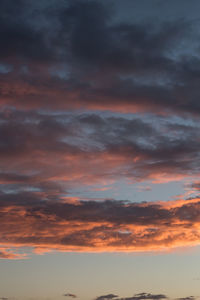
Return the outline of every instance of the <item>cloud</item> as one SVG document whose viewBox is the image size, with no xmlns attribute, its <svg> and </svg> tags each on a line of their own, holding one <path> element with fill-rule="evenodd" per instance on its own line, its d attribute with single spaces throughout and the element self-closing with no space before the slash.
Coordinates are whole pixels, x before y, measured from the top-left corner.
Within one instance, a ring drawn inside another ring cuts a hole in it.
<svg viewBox="0 0 200 300">
<path fill-rule="evenodd" d="M 115 300 L 145 300 L 147 299 L 154 300 L 169 299 L 169 297 L 163 294 L 154 294 L 143 292 L 144 293 L 140 293 L 133 295 L 135 296 L 127 297 L 118 298 L 116 297 L 120 297 L 114 294 L 103 295 L 96 298 L 96 300 L 112 299 L 115 298 L 117 299 Z M 196 298 L 193 296 L 188 296 L 190 297 L 175 298 L 178 300 L 193 300 Z"/>
<path fill-rule="evenodd" d="M 183 300 L 195 300 L 195 297 L 193 296 L 187 296 L 189 297 L 178 298 L 176 299 Z"/>
<path fill-rule="evenodd" d="M 70 293 L 65 293 L 67 294 L 62 295 L 66 297 L 76 298 L 78 297 L 74 294 Z"/>
<path fill-rule="evenodd" d="M 1 187 L 3 191 L 34 190 L 59 195 L 66 193 L 72 188 L 85 185 L 102 184 L 106 180 L 117 181 L 124 179 L 136 182 L 147 180 L 154 181 L 166 181 L 198 175 L 199 151 L 200 144 L 197 133 L 199 129 L 199 124 L 192 125 L 188 124 L 182 125 L 182 118 L 175 123 L 171 118 L 161 119 L 154 119 L 154 125 L 151 117 L 143 120 L 134 115 L 131 119 L 124 116 L 101 116 L 97 114 L 79 113 L 64 113 L 55 115 L 51 112 L 47 114 L 42 114 L 38 111 L 26 112 L 11 109 L 0 112 L 0 133 L 1 137 L 0 154 L 2 161 L 0 176 Z"/>
<path fill-rule="evenodd" d="M 148 251 L 173 248 L 179 246 L 199 245 L 199 197 L 178 201 L 137 203 L 132 195 L 132 201 L 110 199 L 104 194 L 100 201 L 96 201 L 96 193 L 105 192 L 109 184 L 119 186 L 124 182 L 134 184 L 148 181 L 147 188 L 152 183 L 184 180 L 190 178 L 193 183 L 188 187 L 198 193 L 200 183 L 194 179 L 199 176 L 200 150 L 199 130 L 200 124 L 196 116 L 200 113 L 199 98 L 199 48 L 196 43 L 199 39 L 198 21 L 178 20 L 148 24 L 143 20 L 136 22 L 117 19 L 115 9 L 104 1 L 54 1 L 31 2 L 29 6 L 25 0 L 10 1 L 2 0 L 0 4 L 1 15 L 0 26 L 0 37 L 3 42 L 0 51 L 0 157 L 1 161 L 0 184 L 0 219 L 2 225 L 0 229 L 1 258 L 18 258 L 17 249 L 26 246 L 33 247 L 37 253 L 50 250 L 71 251 Z M 150 299 L 151 294 L 133 295 Z M 93 194 L 90 198 L 87 193 L 92 190 Z"/>
<path fill-rule="evenodd" d="M 30 247 L 35 248 L 37 252 L 45 252 L 45 250 L 97 252 L 127 252 L 148 251 L 172 249 L 176 247 L 199 245 L 199 211 L 200 203 L 199 199 L 189 200 L 181 200 L 156 203 L 134 203 L 110 200 L 100 201 L 84 201 L 68 202 L 57 199 L 55 200 L 48 199 L 40 193 L 12 194 L 8 195 L 2 195 L 0 204 L 1 222 L 0 236 L 1 244 L 14 247 Z"/>
<path fill-rule="evenodd" d="M 7 248 L 9 247 L 5 248 L 0 247 L 0 259 L 22 259 L 26 257 L 24 256 L 26 255 L 17 253 L 17 251 L 14 251 L 10 249 Z M 0 298 L 1 299 L 3 300 L 3 298 Z"/>
<path fill-rule="evenodd" d="M 167 299 L 168 297 L 162 294 L 158 294 L 142 293 L 138 293 L 140 294 L 136 294 L 132 297 L 124 298 L 121 299 L 132 300 L 141 300 L 150 299 L 154 300 Z"/>
<path fill-rule="evenodd" d="M 199 191 L 200 189 L 200 182 L 195 182 L 191 184 L 188 186 L 192 189 Z"/>
<path fill-rule="evenodd" d="M 12 63 L 16 63 L 16 59 L 21 64 L 28 60 L 32 63 L 33 61 L 38 62 L 45 62 L 53 58 L 53 53 L 51 52 L 51 48 L 48 44 L 48 37 L 45 38 L 44 33 L 42 30 L 43 23 L 38 21 L 38 27 L 34 22 L 34 18 L 38 18 L 37 5 L 39 4 L 28 3 L 23 0 L 12 1 L 14 0 L 8 1 L 2 0 L 0 6 L 1 13 L 1 18 L 0 22 L 1 26 L 1 37 L 3 41 L 2 46 L 0 52 L 0 57 L 6 61 L 8 60 Z M 43 10 L 43 22 L 46 17 L 46 15 Z M 13 47 L 15 47 L 15 51 L 13 51 Z"/>
<path fill-rule="evenodd" d="M 133 183 L 145 181 L 160 182 L 185 178 L 199 176 L 199 151 L 198 122 L 189 122 L 181 118 L 159 117 L 153 118 L 147 115 L 145 119 L 140 119 L 137 114 L 130 117 L 119 115 L 99 115 L 95 113 L 54 112 L 26 111 L 7 108 L 0 112 L 0 131 L 1 139 L 0 150 L 1 164 L 0 181 L 1 185 L 0 214 L 1 221 L 0 240 L 2 245 L 18 247 L 28 246 L 33 247 L 39 252 L 56 249 L 63 251 L 146 251 L 162 249 L 169 249 L 180 246 L 198 245 L 199 233 L 198 227 L 199 197 L 189 200 L 182 200 L 167 202 L 158 202 L 137 203 L 125 201 L 118 201 L 104 197 L 99 202 L 94 198 L 85 197 L 79 193 L 78 197 L 71 196 L 76 189 L 82 187 L 88 190 L 98 184 L 99 189 L 109 182 L 119 182 L 124 179 Z M 11 257 L 12 253 L 2 252 L 0 257 L 5 258 Z M 18 231 L 15 230 L 18 223 Z"/>
<path fill-rule="evenodd" d="M 10 105 L 23 108 L 64 109 L 72 109 L 82 108 L 130 112 L 141 111 L 160 113 L 186 113 L 199 114 L 198 98 L 199 94 L 198 84 L 199 70 L 199 60 L 194 43 L 199 37 L 196 28 L 198 24 L 181 20 L 149 26 L 146 22 L 136 23 L 125 22 L 115 23 L 115 11 L 107 3 L 96 1 L 69 1 L 48 5 L 48 1 L 43 1 L 43 4 L 33 3 L 28 6 L 26 2 L 21 0 L 16 3 L 12 1 L 2 1 L 0 9 L 2 13 L 1 24 L 1 38 L 4 42 L 0 52 L 0 59 L 4 65 L 10 64 L 9 72 L 0 74 L 2 84 L 0 94 L 0 105 Z M 182 54 L 180 45 L 188 45 L 188 51 Z"/>
<path fill-rule="evenodd" d="M 116 298 L 118 297 L 118 295 L 112 294 L 106 294 L 108 295 L 103 295 L 96 298 L 96 300 L 106 300 Z"/>
</svg>

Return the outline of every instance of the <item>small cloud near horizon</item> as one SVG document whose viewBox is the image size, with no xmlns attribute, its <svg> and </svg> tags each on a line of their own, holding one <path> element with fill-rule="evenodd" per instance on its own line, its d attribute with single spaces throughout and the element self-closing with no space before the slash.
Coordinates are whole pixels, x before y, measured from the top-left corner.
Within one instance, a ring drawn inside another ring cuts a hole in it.
<svg viewBox="0 0 200 300">
<path fill-rule="evenodd" d="M 66 293 L 62 296 L 66 297 L 77 298 L 77 295 L 70 293 Z"/>
</svg>

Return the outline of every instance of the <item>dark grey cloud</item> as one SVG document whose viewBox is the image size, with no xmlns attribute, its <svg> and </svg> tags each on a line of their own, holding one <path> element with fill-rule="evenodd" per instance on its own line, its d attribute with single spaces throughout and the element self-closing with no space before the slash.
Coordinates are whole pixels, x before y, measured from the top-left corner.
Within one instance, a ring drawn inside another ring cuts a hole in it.
<svg viewBox="0 0 200 300">
<path fill-rule="evenodd" d="M 1 72 L 0 79 L 2 83 L 0 93 L 2 105 L 9 104 L 20 107 L 36 107 L 60 109 L 77 108 L 124 110 L 135 109 L 160 113 L 164 111 L 169 113 L 199 113 L 199 105 L 197 100 L 199 96 L 199 77 L 200 73 L 198 51 L 198 32 L 199 24 L 197 20 L 190 21 L 179 18 L 170 22 L 148 23 L 143 19 L 139 22 L 115 19 L 116 7 L 113 2 L 97 1 L 62 1 L 58 4 L 53 1 L 49 3 L 48 1 L 38 2 L 18 0 L 20 1 L 1 1 L 1 27 L 0 36 L 3 41 L 0 53 L 0 60 L 4 70 L 11 68 L 7 73 Z"/>
<path fill-rule="evenodd" d="M 62 296 L 68 297 L 75 298 L 77 298 L 77 295 L 70 293 L 66 293 Z"/>
<path fill-rule="evenodd" d="M 113 299 L 118 297 L 118 295 L 112 294 L 106 294 L 108 295 L 103 295 L 96 298 L 96 300 L 104 300 Z"/>
<path fill-rule="evenodd" d="M 26 1 L 22 0 L 12 1 L 14 0 L 8 1 L 2 0 L 0 4 L 1 15 L 0 20 L 0 28 L 1 26 L 0 35 L 2 42 L 0 53 L 1 60 L 4 59 L 13 63 L 17 60 L 23 64 L 27 64 L 27 58 L 32 64 L 34 60 L 39 61 L 45 61 L 50 58 L 53 59 L 51 49 L 48 44 L 48 41 L 41 29 L 36 27 L 33 22 L 34 18 L 39 18 L 39 14 L 42 12 L 37 11 L 37 2 L 35 8 L 32 1 Z"/>
<path fill-rule="evenodd" d="M 179 300 L 193 300 L 197 299 L 193 296 L 187 296 L 189 297 L 177 298 Z"/>
<path fill-rule="evenodd" d="M 163 294 L 154 294 L 148 293 L 142 292 L 144 293 L 140 293 L 133 295 L 135 296 L 130 297 L 116 298 L 118 297 L 117 295 L 113 294 L 103 295 L 96 298 L 98 300 L 110 299 L 117 298 L 117 299 L 115 300 L 144 300 L 149 299 L 153 300 L 168 299 L 169 297 Z M 188 296 L 190 297 L 175 298 L 178 300 L 193 300 L 196 298 L 193 296 Z"/>
<path fill-rule="evenodd" d="M 200 126 L 198 122 L 192 123 L 181 118 L 174 120 L 170 118 L 157 118 L 147 115 L 143 120 L 136 115 L 129 116 L 103 115 L 84 113 L 42 113 L 38 111 L 26 112 L 10 109 L 0 112 L 0 135 L 1 141 L 0 145 L 1 169 L 0 175 L 1 189 L 5 191 L 28 191 L 33 190 L 55 195 L 61 195 L 67 192 L 70 187 L 83 185 L 87 182 L 91 184 L 100 182 L 104 178 L 115 180 L 126 179 L 135 182 L 146 179 L 155 180 L 163 173 L 167 179 L 172 175 L 185 177 L 192 175 L 196 176 L 199 170 L 198 166 L 200 160 L 198 131 Z M 197 190 L 198 182 L 191 186 Z M 71 180 L 74 176 L 76 181 Z"/>
<path fill-rule="evenodd" d="M 168 297 L 166 295 L 160 294 L 143 293 L 142 293 L 138 293 L 140 294 L 136 294 L 132 297 L 123 298 L 121 299 L 132 300 L 141 300 L 150 299 L 154 300 L 167 299 Z"/>
<path fill-rule="evenodd" d="M 166 54 L 179 40 L 179 39 L 187 34 L 189 24 L 179 21 L 173 23 L 165 24 L 159 28 L 151 27 L 144 23 L 140 24 L 132 24 L 124 22 L 119 24 L 111 24 L 112 16 L 114 12 L 109 9 L 109 4 L 104 6 L 101 2 L 81 1 L 72 2 L 67 9 L 61 13 L 60 20 L 61 20 L 63 40 L 70 37 L 72 56 L 84 63 L 88 65 L 93 69 L 98 69 L 123 73 L 129 72 L 140 73 L 147 72 L 148 70 L 153 71 L 169 70 L 170 66 L 174 62 L 168 58 Z"/>
</svg>

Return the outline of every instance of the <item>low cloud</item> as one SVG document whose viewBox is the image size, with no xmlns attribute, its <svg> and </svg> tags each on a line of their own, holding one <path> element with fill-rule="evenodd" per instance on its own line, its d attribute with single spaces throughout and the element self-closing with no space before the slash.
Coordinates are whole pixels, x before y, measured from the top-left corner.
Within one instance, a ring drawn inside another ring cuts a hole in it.
<svg viewBox="0 0 200 300">
<path fill-rule="evenodd" d="M 77 295 L 70 293 L 66 293 L 62 296 L 66 297 L 77 298 Z"/>
<path fill-rule="evenodd" d="M 96 300 L 106 300 L 113 299 L 118 297 L 118 295 L 112 294 L 106 294 L 108 295 L 103 295 L 96 298 Z"/>
<path fill-rule="evenodd" d="M 189 296 L 187 297 L 177 298 L 177 300 L 194 300 L 197 298 L 193 296 Z"/>
<path fill-rule="evenodd" d="M 96 298 L 96 300 L 105 300 L 109 299 L 122 300 L 154 300 L 169 299 L 173 299 L 163 294 L 157 294 L 147 293 L 143 292 L 143 293 L 134 294 L 133 296 L 127 297 L 120 297 L 114 294 L 103 295 Z M 177 298 L 174 300 L 195 300 L 195 298 L 194 296 L 191 296 L 187 297 Z"/>
<path fill-rule="evenodd" d="M 138 293 L 140 294 L 136 294 L 132 297 L 123 298 L 121 299 L 132 300 L 144 300 L 148 299 L 155 300 L 167 299 L 168 297 L 166 295 L 160 294 L 143 293 L 142 293 Z"/>
<path fill-rule="evenodd" d="M 96 300 L 105 300 L 117 298 L 114 300 L 148 300 L 146 299 L 152 300 L 156 300 L 167 299 L 167 296 L 166 296 L 162 294 L 158 294 L 144 293 L 141 293 L 137 294 L 133 295 L 135 296 L 130 297 L 116 298 L 120 296 L 113 294 L 111 294 L 103 295 L 96 298 Z"/>
<path fill-rule="evenodd" d="M 0 237 L 1 243 L 10 247 L 30 247 L 41 253 L 49 250 L 66 251 L 103 252 L 129 252 L 163 250 L 186 246 L 194 246 L 199 244 L 200 232 L 199 228 L 200 220 L 200 199 L 196 198 L 192 200 L 180 200 L 164 202 L 134 203 L 125 201 L 105 200 L 98 201 L 92 200 L 83 201 L 81 199 L 74 201 L 58 199 L 47 199 L 45 194 L 39 193 L 30 193 L 8 194 L 2 194 L 0 202 L 0 214 L 1 218 Z M 9 258 L 18 258 L 15 254 L 1 252 L 1 257 L 6 259 Z M 137 295 L 137 297 L 152 297 L 148 294 L 143 295 Z"/>
</svg>

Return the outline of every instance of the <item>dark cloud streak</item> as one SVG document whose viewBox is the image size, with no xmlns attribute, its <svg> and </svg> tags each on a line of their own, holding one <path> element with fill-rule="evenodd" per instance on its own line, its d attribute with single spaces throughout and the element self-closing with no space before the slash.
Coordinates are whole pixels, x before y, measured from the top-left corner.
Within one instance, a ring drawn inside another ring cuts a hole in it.
<svg viewBox="0 0 200 300">
<path fill-rule="evenodd" d="M 62 296 L 67 297 L 76 298 L 78 297 L 74 294 L 70 293 L 66 293 Z"/>
</svg>

